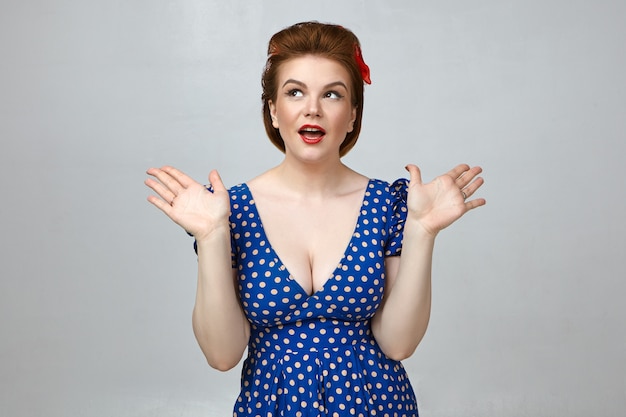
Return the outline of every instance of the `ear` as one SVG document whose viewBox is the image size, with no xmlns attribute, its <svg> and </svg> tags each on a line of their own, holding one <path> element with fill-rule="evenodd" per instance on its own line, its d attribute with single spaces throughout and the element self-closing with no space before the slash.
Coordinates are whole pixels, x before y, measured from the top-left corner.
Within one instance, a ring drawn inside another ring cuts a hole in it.
<svg viewBox="0 0 626 417">
<path fill-rule="evenodd" d="M 272 122 L 272 126 L 276 129 L 280 128 L 279 127 L 278 120 L 276 114 L 276 107 L 272 100 L 268 100 L 268 103 L 270 115 Z"/>
<path fill-rule="evenodd" d="M 357 114 L 357 106 L 354 106 L 352 109 L 351 118 L 349 122 L 348 129 L 348 131 L 346 132 L 351 133 L 354 129 L 354 124 L 356 120 Z"/>
</svg>

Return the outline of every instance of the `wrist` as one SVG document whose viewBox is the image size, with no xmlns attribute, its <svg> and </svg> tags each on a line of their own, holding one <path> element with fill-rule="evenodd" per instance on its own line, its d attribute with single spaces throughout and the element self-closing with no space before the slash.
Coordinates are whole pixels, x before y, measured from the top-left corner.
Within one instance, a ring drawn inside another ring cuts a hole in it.
<svg viewBox="0 0 626 417">
<path fill-rule="evenodd" d="M 198 246 L 206 244 L 210 244 L 215 242 L 215 240 L 220 240 L 227 236 L 230 241 L 230 223 L 227 221 L 215 225 L 209 230 L 200 232 L 193 234 Z"/>
<path fill-rule="evenodd" d="M 439 230 L 430 230 L 426 227 L 417 219 L 407 216 L 404 226 L 404 234 L 405 238 L 408 235 L 413 236 L 421 240 L 434 240 L 438 234 Z"/>
</svg>

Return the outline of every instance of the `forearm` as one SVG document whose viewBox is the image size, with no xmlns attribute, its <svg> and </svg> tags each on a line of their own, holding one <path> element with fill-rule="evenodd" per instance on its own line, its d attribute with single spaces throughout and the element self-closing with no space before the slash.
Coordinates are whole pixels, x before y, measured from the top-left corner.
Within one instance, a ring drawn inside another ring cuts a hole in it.
<svg viewBox="0 0 626 417">
<path fill-rule="evenodd" d="M 209 364 L 216 369 L 227 370 L 235 366 L 239 361 L 248 342 L 249 332 L 249 325 L 239 302 L 231 264 L 230 235 L 229 228 L 225 227 L 212 233 L 209 237 L 197 242 L 198 254 L 198 281 L 196 298 L 193 314 L 193 328 L 198 342 Z"/>
<path fill-rule="evenodd" d="M 407 358 L 412 354 L 422 339 L 426 331 L 430 317 L 431 305 L 431 281 L 432 259 L 435 236 L 424 231 L 417 223 L 407 219 L 405 226 L 402 253 L 396 271 L 390 271 L 395 273 L 391 285 L 386 286 L 385 298 L 377 313 L 372 321 L 372 329 L 379 344 L 386 355 L 393 359 L 400 360 Z"/>
</svg>

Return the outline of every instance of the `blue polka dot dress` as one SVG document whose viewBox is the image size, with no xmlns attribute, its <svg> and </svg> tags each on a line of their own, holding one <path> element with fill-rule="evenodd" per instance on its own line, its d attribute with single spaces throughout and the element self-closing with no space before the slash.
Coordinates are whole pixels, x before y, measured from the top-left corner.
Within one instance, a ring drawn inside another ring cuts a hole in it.
<svg viewBox="0 0 626 417">
<path fill-rule="evenodd" d="M 251 193 L 246 184 L 241 184 L 230 189 L 233 266 L 238 269 L 238 280 L 241 303 L 251 326 L 248 354 L 242 369 L 241 392 L 234 407 L 234 417 L 317 416 L 418 416 L 415 395 L 402 364 L 386 357 L 371 334 L 370 321 L 380 304 L 384 294 L 384 257 L 400 255 L 406 208 L 407 180 L 401 179 L 392 184 L 371 178 L 368 184 L 354 232 L 339 264 L 322 288 L 310 295 L 294 280 L 271 246 L 266 236 Z"/>
</svg>

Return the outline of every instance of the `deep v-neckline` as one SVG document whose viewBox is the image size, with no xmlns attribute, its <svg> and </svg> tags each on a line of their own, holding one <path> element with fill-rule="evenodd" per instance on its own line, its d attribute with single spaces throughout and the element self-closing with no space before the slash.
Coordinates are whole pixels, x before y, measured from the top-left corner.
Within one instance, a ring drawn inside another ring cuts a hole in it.
<svg viewBox="0 0 626 417">
<path fill-rule="evenodd" d="M 266 241 L 271 254 L 277 261 L 279 269 L 283 270 L 287 272 L 289 282 L 293 283 L 298 289 L 302 293 L 308 298 L 313 297 L 323 292 L 329 281 L 333 280 L 337 276 L 337 272 L 341 267 L 343 261 L 353 246 L 354 242 L 367 199 L 368 191 L 372 183 L 372 179 L 368 179 L 365 189 L 364 189 L 358 214 L 349 240 L 343 252 L 336 263 L 335 267 L 318 290 L 314 290 L 309 294 L 299 282 L 295 279 L 274 248 L 266 233 L 263 221 L 257 208 L 254 196 L 246 183 L 242 183 L 243 188 L 248 195 L 251 209 L 257 218 L 260 227 L 261 239 Z"/>
</svg>

